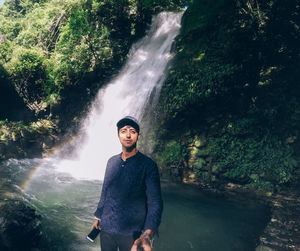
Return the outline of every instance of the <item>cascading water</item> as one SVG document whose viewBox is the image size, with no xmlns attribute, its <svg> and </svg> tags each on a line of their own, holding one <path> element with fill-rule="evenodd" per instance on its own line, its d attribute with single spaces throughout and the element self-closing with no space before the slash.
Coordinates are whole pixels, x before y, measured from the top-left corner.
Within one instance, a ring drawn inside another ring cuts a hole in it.
<svg viewBox="0 0 300 251">
<path fill-rule="evenodd" d="M 132 115 L 139 119 L 142 117 L 145 106 L 149 101 L 150 97 L 154 92 L 154 104 L 159 94 L 161 86 L 165 78 L 165 69 L 171 57 L 170 53 L 172 42 L 179 32 L 182 13 L 177 13 L 163 12 L 153 18 L 151 28 L 143 39 L 132 47 L 129 58 L 118 76 L 103 89 L 100 90 L 87 118 L 83 123 L 82 132 L 85 136 L 84 142 L 78 143 L 77 151 L 78 155 L 77 160 L 64 160 L 58 166 L 58 171 L 68 172 L 77 178 L 98 179 L 103 179 L 105 167 L 108 158 L 121 151 L 120 144 L 117 138 L 116 122 L 121 118 L 127 115 Z"/>
</svg>

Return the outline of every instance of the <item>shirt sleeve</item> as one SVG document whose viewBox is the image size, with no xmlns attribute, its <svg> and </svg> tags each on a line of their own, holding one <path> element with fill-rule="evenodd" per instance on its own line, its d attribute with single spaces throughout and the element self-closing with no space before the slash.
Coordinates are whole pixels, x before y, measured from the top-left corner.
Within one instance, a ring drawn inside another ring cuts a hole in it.
<svg viewBox="0 0 300 251">
<path fill-rule="evenodd" d="M 101 218 L 103 211 L 104 203 L 106 198 L 107 192 L 108 182 L 109 176 L 108 172 L 109 164 L 107 164 L 105 174 L 104 180 L 101 193 L 100 199 L 96 210 L 94 214 L 95 217 L 99 219 L 101 219 Z"/>
<path fill-rule="evenodd" d="M 149 229 L 150 229 L 156 233 L 158 232 L 158 228 L 160 224 L 163 207 L 163 204 L 161 196 L 160 178 L 157 165 L 154 162 L 147 170 L 146 178 L 145 181 L 146 185 L 147 207 L 147 213 L 146 220 L 144 226 L 144 230 Z"/>
</svg>

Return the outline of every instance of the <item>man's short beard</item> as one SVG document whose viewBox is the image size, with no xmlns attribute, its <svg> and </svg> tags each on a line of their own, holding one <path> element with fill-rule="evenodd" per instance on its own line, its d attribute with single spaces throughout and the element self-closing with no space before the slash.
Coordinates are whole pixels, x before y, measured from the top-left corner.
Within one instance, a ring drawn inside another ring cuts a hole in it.
<svg viewBox="0 0 300 251">
<path fill-rule="evenodd" d="M 129 147 L 125 147 L 124 145 L 124 147 L 126 151 L 126 152 L 130 152 L 134 149 L 136 148 L 136 143 L 133 144 L 133 145 Z"/>
</svg>

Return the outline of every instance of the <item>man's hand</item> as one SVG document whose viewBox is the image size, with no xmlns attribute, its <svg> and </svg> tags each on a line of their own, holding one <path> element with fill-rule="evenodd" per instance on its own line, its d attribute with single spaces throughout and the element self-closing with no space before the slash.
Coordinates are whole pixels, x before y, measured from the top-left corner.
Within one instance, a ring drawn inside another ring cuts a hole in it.
<svg viewBox="0 0 300 251">
<path fill-rule="evenodd" d="M 142 248 L 143 251 L 152 251 L 150 240 L 147 236 L 142 236 L 135 240 L 135 241 L 131 249 L 131 251 L 138 251 Z"/>
<path fill-rule="evenodd" d="M 99 229 L 99 224 L 100 220 L 99 219 L 95 219 L 94 222 L 91 227 L 91 231 L 94 227 L 97 229 Z"/>
</svg>

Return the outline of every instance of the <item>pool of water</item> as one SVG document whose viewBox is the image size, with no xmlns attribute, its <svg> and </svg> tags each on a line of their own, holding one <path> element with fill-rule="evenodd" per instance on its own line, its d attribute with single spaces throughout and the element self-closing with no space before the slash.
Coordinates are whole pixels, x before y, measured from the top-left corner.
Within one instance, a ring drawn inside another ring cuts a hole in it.
<svg viewBox="0 0 300 251">
<path fill-rule="evenodd" d="M 269 213 L 268 208 L 254 202 L 245 200 L 230 200 L 222 196 L 203 192 L 196 188 L 185 185 L 174 184 L 164 180 L 162 184 L 162 189 L 164 204 L 164 210 L 159 235 L 155 240 L 154 251 L 176 251 L 195 250 L 199 251 L 254 250 L 257 241 L 267 222 Z M 88 242 L 85 238 L 93 221 L 93 213 L 96 208 L 100 195 L 102 182 L 97 180 L 81 180 L 73 178 L 68 174 L 56 171 L 54 160 L 26 159 L 28 160 L 10 160 L 1 164 L 0 169 L 1 195 L 10 198 L 14 196 L 20 197 L 36 209 L 41 216 L 43 235 L 43 246 L 50 250 L 100 250 L 99 237 L 95 243 Z"/>
</svg>

